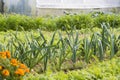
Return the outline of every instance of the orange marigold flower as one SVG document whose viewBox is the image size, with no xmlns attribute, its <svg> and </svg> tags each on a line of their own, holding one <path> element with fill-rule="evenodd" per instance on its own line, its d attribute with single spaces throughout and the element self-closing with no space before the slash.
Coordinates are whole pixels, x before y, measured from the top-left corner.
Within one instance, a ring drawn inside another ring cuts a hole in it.
<svg viewBox="0 0 120 80">
<path fill-rule="evenodd" d="M 0 66 L 0 70 L 4 69 L 2 68 L 4 67 Z"/>
<path fill-rule="evenodd" d="M 0 55 L 4 54 L 5 56 L 6 54 L 6 52 L 0 52 Z"/>
<path fill-rule="evenodd" d="M 29 73 L 31 71 L 28 69 L 29 68 L 25 69 L 25 72 Z"/>
<path fill-rule="evenodd" d="M 18 62 L 17 59 L 11 59 L 10 63 L 14 66 L 18 66 Z"/>
<path fill-rule="evenodd" d="M 0 52 L 0 56 L 5 59 L 6 59 L 6 52 Z"/>
<path fill-rule="evenodd" d="M 15 75 L 16 74 L 23 76 L 25 72 L 24 69 L 19 69 L 19 68 L 15 71 Z"/>
<path fill-rule="evenodd" d="M 20 63 L 19 68 L 24 69 L 28 68 L 27 67 L 25 64 L 21 64 Z"/>
<path fill-rule="evenodd" d="M 5 69 L 2 71 L 2 75 L 7 76 L 9 76 L 10 73 L 9 72 L 7 69 Z"/>
<path fill-rule="evenodd" d="M 6 55 L 9 59 L 11 56 L 9 51 L 6 51 Z"/>
<path fill-rule="evenodd" d="M 6 52 L 0 52 L 1 55 L 6 55 Z"/>
</svg>

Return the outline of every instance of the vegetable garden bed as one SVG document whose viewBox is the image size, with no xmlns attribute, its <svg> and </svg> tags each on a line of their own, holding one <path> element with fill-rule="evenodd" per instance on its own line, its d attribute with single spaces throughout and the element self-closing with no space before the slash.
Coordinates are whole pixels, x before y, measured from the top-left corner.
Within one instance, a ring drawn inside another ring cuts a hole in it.
<svg viewBox="0 0 120 80">
<path fill-rule="evenodd" d="M 89 28 L 85 26 L 87 25 L 91 25 L 87 23 L 85 16 L 91 16 L 91 19 L 95 19 L 98 18 L 98 16 L 96 16 L 92 18 L 92 15 L 81 15 L 83 16 L 75 15 L 66 15 L 68 22 L 66 19 L 62 19 L 63 20 L 59 22 L 58 27 L 61 26 L 65 26 L 64 31 L 58 30 L 62 28 L 63 27 L 58 28 L 55 32 L 41 31 L 37 26 L 34 30 L 30 30 L 24 31 L 28 28 L 27 26 L 32 25 L 27 22 L 31 22 L 32 18 L 28 17 L 27 16 L 28 21 L 22 25 L 20 25 L 24 28 L 21 28 L 17 29 L 16 27 L 19 23 L 19 18 L 15 27 L 14 19 L 17 20 L 16 17 L 19 17 L 19 15 L 15 16 L 14 15 L 6 16 L 0 15 L 5 18 L 4 19 L 2 20 L 13 19 L 9 21 L 13 21 L 11 25 L 8 21 L 7 25 L 9 29 L 5 32 L 0 32 L 0 38 L 1 36 L 0 45 L 0 51 L 3 52 L 7 50 L 11 52 L 11 58 L 9 59 L 14 58 L 24 64 L 30 69 L 30 73 L 27 74 L 20 79 L 31 80 L 83 80 L 94 80 L 99 79 L 103 80 L 108 79 L 115 80 L 119 80 L 120 76 L 119 64 L 120 48 L 120 29 L 116 27 L 119 26 L 118 22 L 112 19 L 111 23 L 108 22 L 110 21 L 104 21 L 104 19 L 109 20 L 104 18 L 100 23 L 96 21 L 97 25 L 99 23 L 100 26 L 96 25 L 101 28 Z M 86 20 L 82 23 L 85 23 L 86 25 L 79 24 L 78 24 L 76 20 L 74 25 L 74 22 L 70 17 L 77 19 L 78 16 Z M 15 75 L 11 75 L 11 72 L 9 76 L 4 76 L 4 79 L 13 80 L 11 76 L 17 76 Z M 3 66 L 3 70 L 9 67 L 4 66 L 4 62 L 0 62 L 0 66 Z M 107 15 L 111 20 L 111 16 L 104 14 L 99 14 L 99 16 L 103 16 L 105 17 Z M 81 29 L 80 26 L 84 26 L 85 28 L 86 29 Z M 7 31 L 10 29 L 17 30 L 15 31 Z M 59 17 L 55 19 L 59 19 L 59 20 L 64 17 Z M 65 20 L 65 24 L 61 24 L 62 21 L 64 22 L 64 20 Z M 0 74 L 0 77 L 3 78 L 3 74 Z M 2 21 L 0 22 L 5 23 L 4 27 L 7 24 L 3 21 Z M 16 65 L 16 69 L 20 67 Z M 18 78 L 13 78 L 15 79 L 14 80 L 18 80 Z M 22 18 L 25 17 L 26 19 L 26 16 L 22 16 Z M 117 15 L 113 15 L 114 18 Z M 48 22 L 46 21 L 48 26 L 49 20 Z M 67 23 L 69 25 L 66 25 L 66 21 Z M 4 29 L 6 27 L 2 28 L 0 29 Z M 1 61 L 3 57 L 4 56 L 1 57 Z M 111 59 L 115 57 L 116 59 Z M 51 23 L 49 24 L 53 24 L 55 23 Z M 51 28 L 50 26 L 48 29 Z M 21 29 L 21 31 L 18 30 Z M 32 27 L 30 28 L 33 29 Z M 82 30 L 77 30 L 80 29 Z M 5 60 L 6 62 L 6 57 Z M 109 61 L 104 61 L 107 60 Z"/>
</svg>

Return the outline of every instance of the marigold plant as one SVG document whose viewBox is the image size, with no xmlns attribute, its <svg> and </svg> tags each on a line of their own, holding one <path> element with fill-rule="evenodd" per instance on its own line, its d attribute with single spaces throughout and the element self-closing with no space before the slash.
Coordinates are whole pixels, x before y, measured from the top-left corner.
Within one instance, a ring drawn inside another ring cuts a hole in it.
<svg viewBox="0 0 120 80">
<path fill-rule="evenodd" d="M 18 64 L 19 62 L 18 63 L 17 59 L 11 59 L 10 64 L 11 62 L 11 65 L 16 66 L 20 65 Z"/>
<path fill-rule="evenodd" d="M 8 51 L 3 51 L 5 52 L 0 52 L 0 79 L 5 80 L 3 79 L 10 80 L 19 80 L 20 79 L 21 80 L 23 76 L 27 74 L 28 72 L 29 74 L 29 69 L 26 65 L 22 63 L 18 60 L 14 58 L 12 58 L 10 52 Z"/>
</svg>

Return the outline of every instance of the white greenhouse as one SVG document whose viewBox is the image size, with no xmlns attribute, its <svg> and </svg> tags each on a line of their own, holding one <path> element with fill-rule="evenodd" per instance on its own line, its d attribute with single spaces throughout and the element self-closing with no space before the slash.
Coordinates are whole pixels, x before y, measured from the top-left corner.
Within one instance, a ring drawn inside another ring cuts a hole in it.
<svg viewBox="0 0 120 80">
<path fill-rule="evenodd" d="M 115 7 L 119 7 L 120 5 L 120 0 L 46 0 L 48 1 L 44 0 L 37 0 L 36 3 L 37 3 L 36 7 L 39 8 L 61 8 L 65 9 L 63 8 L 74 9 L 80 9 L 83 8 L 81 9 L 90 8 L 104 8 Z"/>
<path fill-rule="evenodd" d="M 37 15 L 49 15 L 51 14 L 56 15 L 60 15 L 64 13 L 64 11 L 70 12 L 73 13 L 77 13 L 86 12 L 97 11 L 95 10 L 99 11 L 101 11 L 112 12 L 110 11 L 116 12 L 114 11 L 119 12 L 120 2 L 120 0 L 46 0 L 48 1 L 44 0 L 36 0 Z"/>
<path fill-rule="evenodd" d="M 5 9 L 0 9 L 0 11 L 3 10 L 5 11 L 3 12 L 12 13 L 16 13 L 28 15 L 52 15 L 50 14 L 56 15 L 63 14 L 64 11 L 77 12 L 82 12 L 86 11 L 84 12 L 89 11 L 100 10 L 104 11 L 104 10 L 108 12 L 114 9 L 118 11 L 119 11 L 120 4 L 120 0 L 4 0 L 0 0 L 0 4 L 1 2 L 0 6 L 4 6 L 2 7 Z M 2 5 L 1 1 L 2 2 L 3 1 L 4 4 Z"/>
</svg>

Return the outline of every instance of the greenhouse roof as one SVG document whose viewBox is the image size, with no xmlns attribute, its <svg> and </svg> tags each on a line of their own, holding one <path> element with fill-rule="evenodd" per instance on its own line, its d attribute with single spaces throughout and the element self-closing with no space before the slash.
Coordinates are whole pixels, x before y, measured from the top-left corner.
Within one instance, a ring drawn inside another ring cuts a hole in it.
<svg viewBox="0 0 120 80">
<path fill-rule="evenodd" d="M 37 3 L 36 7 L 39 8 L 82 8 L 80 9 L 89 8 L 104 8 L 115 7 L 119 7 L 120 5 L 120 0 L 46 0 L 48 1 L 42 0 L 37 0 L 36 3 Z"/>
</svg>

